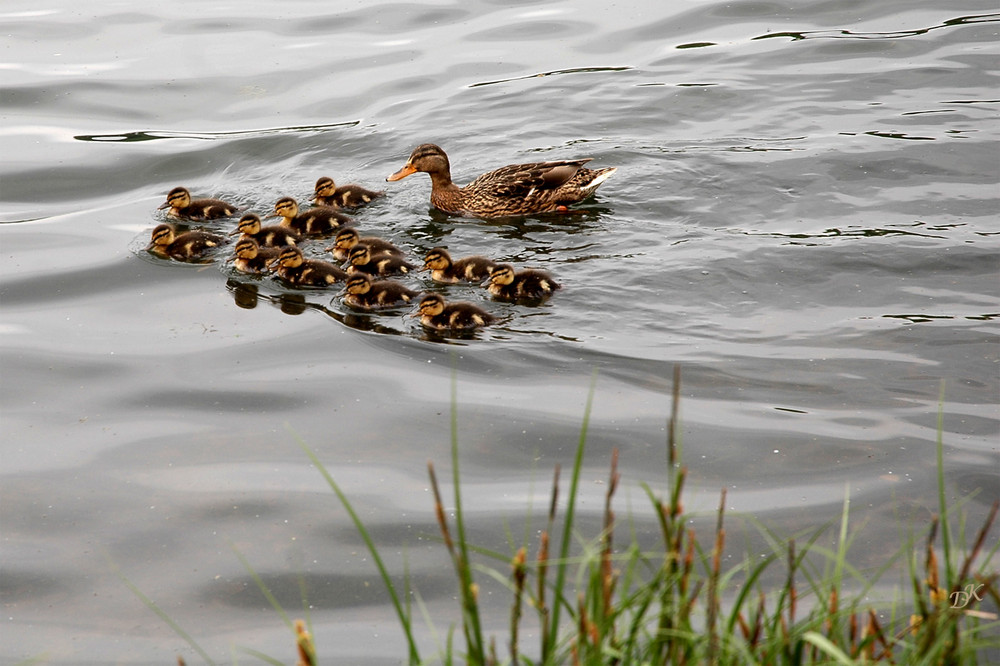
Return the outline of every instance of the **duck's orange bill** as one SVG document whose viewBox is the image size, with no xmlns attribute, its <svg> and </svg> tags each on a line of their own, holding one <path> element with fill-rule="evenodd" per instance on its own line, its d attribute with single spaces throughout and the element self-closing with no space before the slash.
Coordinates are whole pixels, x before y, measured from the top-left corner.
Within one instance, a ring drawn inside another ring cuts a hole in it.
<svg viewBox="0 0 1000 666">
<path fill-rule="evenodd" d="M 403 168 L 391 175 L 387 177 L 386 181 L 397 181 L 406 177 L 416 172 L 416 170 L 411 164 L 407 163 Z"/>
</svg>

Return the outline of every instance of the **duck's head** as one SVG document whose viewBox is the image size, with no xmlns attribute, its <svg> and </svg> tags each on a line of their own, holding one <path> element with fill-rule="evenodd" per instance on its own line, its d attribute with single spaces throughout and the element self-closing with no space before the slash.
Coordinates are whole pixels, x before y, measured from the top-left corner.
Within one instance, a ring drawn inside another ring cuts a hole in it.
<svg viewBox="0 0 1000 666">
<path fill-rule="evenodd" d="M 344 293 L 355 295 L 360 295 L 368 293 L 371 288 L 372 279 L 367 274 L 359 273 L 354 273 L 349 276 L 345 283 Z"/>
<path fill-rule="evenodd" d="M 304 258 L 300 249 L 294 246 L 286 246 L 281 251 L 277 257 L 267 267 L 272 270 L 277 267 L 288 268 L 295 268 L 303 264 Z"/>
<path fill-rule="evenodd" d="M 324 197 L 333 196 L 336 191 L 336 184 L 334 180 L 327 176 L 323 176 L 316 181 L 315 188 L 315 197 Z"/>
<path fill-rule="evenodd" d="M 247 237 L 244 237 L 237 242 L 234 249 L 234 259 L 240 259 L 251 260 L 258 256 L 259 250 L 259 245 L 255 239 Z"/>
<path fill-rule="evenodd" d="M 151 241 L 147 248 L 160 247 L 165 247 L 174 241 L 176 233 L 175 228 L 169 224 L 160 224 L 153 229 L 151 236 Z"/>
<path fill-rule="evenodd" d="M 295 199 L 290 197 L 283 197 L 276 202 L 274 206 L 274 212 L 267 217 L 282 217 L 288 219 L 296 217 L 299 211 L 299 207 Z"/>
<path fill-rule="evenodd" d="M 357 245 L 360 239 L 360 234 L 355 228 L 347 227 L 339 231 L 336 235 L 334 245 L 326 250 L 335 250 L 348 251 Z"/>
<path fill-rule="evenodd" d="M 452 261 L 450 255 L 446 249 L 442 247 L 438 247 L 430 250 L 425 256 L 423 270 L 443 270 L 452 265 Z"/>
<path fill-rule="evenodd" d="M 184 208 L 191 204 L 191 196 L 189 191 L 183 187 L 175 187 L 168 193 L 166 202 L 159 206 L 158 209 L 175 208 Z"/>
<path fill-rule="evenodd" d="M 417 312 L 414 315 L 433 317 L 439 315 L 444 311 L 445 303 L 444 297 L 436 293 L 429 293 L 423 297 L 419 303 Z"/>
<path fill-rule="evenodd" d="M 514 280 L 515 274 L 514 268 L 509 264 L 500 264 L 495 266 L 491 269 L 489 278 L 486 280 L 486 284 L 507 285 L 511 284 Z"/>
<path fill-rule="evenodd" d="M 371 258 L 370 248 L 365 243 L 357 243 L 351 250 L 348 256 L 349 264 L 356 265 L 363 265 L 368 263 Z"/>
<path fill-rule="evenodd" d="M 396 181 L 418 172 L 445 174 L 450 178 L 450 164 L 447 156 L 441 148 L 434 144 L 422 144 L 413 150 L 406 164 L 398 171 L 388 177 L 386 181 Z"/>
<path fill-rule="evenodd" d="M 228 235 L 230 236 L 239 234 L 254 235 L 260 232 L 261 228 L 261 220 L 256 214 L 250 213 L 243 216 L 239 221 L 236 229 Z"/>
</svg>

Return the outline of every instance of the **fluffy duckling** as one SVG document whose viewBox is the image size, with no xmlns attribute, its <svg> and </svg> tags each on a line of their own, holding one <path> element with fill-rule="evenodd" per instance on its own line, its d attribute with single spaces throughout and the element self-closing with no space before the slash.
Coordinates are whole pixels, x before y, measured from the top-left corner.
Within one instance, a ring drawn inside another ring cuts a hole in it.
<svg viewBox="0 0 1000 666">
<path fill-rule="evenodd" d="M 404 251 L 390 242 L 380 238 L 370 236 L 362 237 L 356 229 L 349 227 L 341 230 L 337 233 L 334 244 L 325 250 L 332 252 L 335 258 L 341 261 L 346 261 L 349 257 L 350 252 L 359 242 L 368 246 L 371 253 L 376 254 L 390 254 L 400 256 L 404 255 Z"/>
<path fill-rule="evenodd" d="M 513 301 L 539 301 L 548 297 L 561 286 L 547 273 L 541 270 L 527 269 L 515 272 L 514 268 L 508 264 L 499 264 L 492 269 L 486 285 L 491 295 L 498 300 Z"/>
<path fill-rule="evenodd" d="M 166 202 L 159 206 L 158 209 L 165 209 L 169 208 L 168 217 L 183 218 L 193 220 L 208 220 L 229 217 L 238 212 L 238 207 L 221 200 L 208 198 L 192 200 L 189 190 L 183 187 L 175 187 L 168 193 Z"/>
<path fill-rule="evenodd" d="M 370 275 L 385 276 L 397 274 L 407 274 L 416 267 L 408 262 L 401 256 L 389 254 L 374 254 L 366 244 L 358 243 L 351 250 L 348 257 L 350 264 L 347 269 L 349 273 L 366 273 Z"/>
<path fill-rule="evenodd" d="M 252 236 L 244 236 L 235 245 L 232 262 L 235 269 L 244 273 L 258 274 L 264 272 L 270 263 L 279 256 L 281 249 L 274 247 L 261 247 Z"/>
<path fill-rule="evenodd" d="M 393 280 L 373 280 L 367 273 L 353 273 L 346 279 L 344 303 L 355 308 L 369 310 L 392 307 L 408 303 L 421 293 L 410 289 L 401 283 Z"/>
<path fill-rule="evenodd" d="M 441 294 L 431 293 L 424 296 L 419 303 L 418 310 L 414 315 L 420 317 L 421 324 L 425 327 L 438 331 L 467 332 L 494 322 L 495 318 L 484 310 L 471 303 L 465 302 L 447 302 Z"/>
<path fill-rule="evenodd" d="M 480 283 L 489 276 L 492 269 L 497 264 L 490 259 L 480 256 L 471 256 L 458 259 L 453 261 L 447 250 L 442 247 L 437 247 L 430 250 L 426 255 L 422 270 L 430 270 L 432 279 L 437 282 L 446 283 L 454 283 L 464 281 Z"/>
<path fill-rule="evenodd" d="M 289 246 L 282 249 L 278 257 L 269 264 L 268 268 L 277 270 L 277 277 L 287 283 L 298 286 L 328 286 L 335 283 L 344 281 L 347 277 L 347 273 L 335 265 L 318 260 L 304 258 L 300 249 L 294 246 Z"/>
<path fill-rule="evenodd" d="M 225 240 L 223 236 L 203 231 L 189 231 L 177 234 L 175 226 L 165 223 L 156 226 L 152 232 L 150 244 L 146 247 L 148 251 L 164 258 L 170 258 L 181 261 L 196 261 L 203 258 L 210 250 L 223 244 Z"/>
<path fill-rule="evenodd" d="M 293 229 L 301 234 L 309 236 L 318 235 L 325 235 L 343 227 L 352 224 L 352 219 L 330 207 L 316 207 L 301 212 L 295 199 L 288 197 L 283 197 L 277 201 L 274 207 L 274 213 L 267 217 L 283 217 L 281 225 Z"/>
<path fill-rule="evenodd" d="M 271 247 L 281 247 L 289 245 L 296 245 L 303 240 L 303 235 L 294 229 L 281 225 L 263 226 L 259 217 L 255 214 L 250 213 L 245 215 L 240 219 L 237 228 L 230 235 L 242 234 L 246 237 L 253 238 L 260 246 Z"/>
<path fill-rule="evenodd" d="M 379 197 L 384 196 L 384 192 L 369 190 L 356 184 L 350 184 L 337 186 L 332 178 L 324 176 L 316 180 L 314 202 L 319 206 L 324 206 L 348 208 L 356 208 L 369 203 Z"/>
</svg>

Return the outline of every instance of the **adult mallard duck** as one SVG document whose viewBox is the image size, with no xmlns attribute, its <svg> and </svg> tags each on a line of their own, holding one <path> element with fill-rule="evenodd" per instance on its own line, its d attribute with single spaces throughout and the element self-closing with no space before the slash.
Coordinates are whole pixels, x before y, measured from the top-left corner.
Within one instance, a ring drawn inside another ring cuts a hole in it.
<svg viewBox="0 0 1000 666">
<path fill-rule="evenodd" d="M 369 190 L 356 184 L 337 185 L 333 179 L 327 176 L 323 176 L 316 181 L 313 201 L 320 206 L 326 206 L 346 208 L 356 208 L 369 203 L 379 197 L 384 196 L 384 192 Z"/>
<path fill-rule="evenodd" d="M 301 212 L 297 201 L 290 197 L 284 197 L 275 202 L 274 211 L 268 218 L 279 217 L 283 218 L 281 225 L 292 229 L 304 235 L 309 236 L 325 235 L 343 227 L 353 224 L 351 218 L 330 207 L 314 207 Z"/>
<path fill-rule="evenodd" d="M 237 206 L 218 199 L 205 198 L 192 200 L 189 190 L 183 187 L 175 187 L 168 193 L 166 202 L 159 206 L 158 209 L 165 209 L 169 208 L 168 217 L 182 218 L 192 220 L 206 220 L 230 217 L 236 214 L 239 210 Z"/>
<path fill-rule="evenodd" d="M 467 332 L 492 323 L 496 319 L 484 310 L 471 303 L 461 301 L 447 302 L 441 294 L 431 293 L 424 296 L 419 303 L 417 311 L 412 316 L 419 316 L 422 325 L 436 331 Z"/>
<path fill-rule="evenodd" d="M 373 254 L 390 254 L 400 256 L 405 254 L 403 250 L 386 240 L 371 236 L 362 237 L 356 228 L 348 227 L 337 232 L 333 245 L 324 249 L 333 253 L 334 257 L 345 262 L 349 257 L 350 251 L 359 243 L 365 244 Z"/>
<path fill-rule="evenodd" d="M 225 242 L 224 237 L 208 232 L 195 230 L 178 233 L 173 225 L 166 223 L 157 226 L 152 230 L 151 241 L 147 247 L 148 251 L 163 258 L 170 258 L 180 261 L 198 261 L 204 258 L 207 253 Z"/>
<path fill-rule="evenodd" d="M 426 254 L 422 270 L 430 270 L 432 279 L 437 282 L 446 283 L 454 283 L 464 281 L 480 283 L 490 275 L 490 271 L 497 263 L 485 257 L 475 255 L 453 260 L 447 250 L 441 246 L 432 249 Z"/>
<path fill-rule="evenodd" d="M 261 220 L 256 214 L 248 213 L 239 220 L 237 228 L 229 236 L 241 234 L 245 237 L 253 238 L 262 247 L 281 247 L 289 245 L 296 245 L 303 240 L 303 235 L 294 229 L 283 225 L 262 226 Z"/>
<path fill-rule="evenodd" d="M 518 301 L 537 302 L 551 296 L 553 292 L 562 287 L 549 274 L 541 270 L 527 269 L 516 271 L 510 264 L 499 264 L 492 269 L 486 285 L 489 292 L 495 299 L 507 301 Z"/>
<path fill-rule="evenodd" d="M 366 273 L 354 273 L 349 276 L 345 283 L 345 290 L 344 303 L 352 307 L 365 310 L 372 310 L 392 307 L 408 303 L 420 293 L 409 288 L 399 282 L 392 280 L 374 280 Z"/>
<path fill-rule="evenodd" d="M 281 250 L 280 254 L 268 267 L 272 269 L 276 269 L 278 278 L 289 284 L 297 286 L 326 286 L 347 280 L 347 273 L 335 265 L 315 259 L 306 259 L 299 248 L 295 246 L 289 246 Z"/>
<path fill-rule="evenodd" d="M 592 158 L 511 165 L 483 174 L 462 188 L 452 182 L 448 157 L 441 148 L 433 144 L 423 144 L 414 149 L 405 165 L 398 171 L 388 177 L 386 181 L 397 181 L 419 171 L 428 173 L 432 183 L 431 202 L 433 206 L 447 213 L 484 218 L 527 215 L 566 210 L 568 206 L 589 196 L 609 177 L 616 171 L 615 167 L 593 170 L 582 167 Z"/>
</svg>

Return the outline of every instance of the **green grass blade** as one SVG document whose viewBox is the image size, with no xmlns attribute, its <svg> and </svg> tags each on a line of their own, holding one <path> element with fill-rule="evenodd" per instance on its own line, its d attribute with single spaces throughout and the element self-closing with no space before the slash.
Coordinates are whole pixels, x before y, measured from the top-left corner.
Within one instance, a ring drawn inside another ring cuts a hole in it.
<svg viewBox="0 0 1000 666">
<path fill-rule="evenodd" d="M 808 631 L 803 636 L 804 640 L 814 645 L 831 658 L 833 659 L 834 663 L 841 664 L 844 666 L 855 666 L 856 662 L 824 636 L 814 631 Z"/>
<path fill-rule="evenodd" d="M 262 593 L 274 609 L 280 615 L 287 626 L 294 631 L 294 624 L 263 580 L 233 542 L 229 544 L 240 561 L 247 570 Z"/>
</svg>

